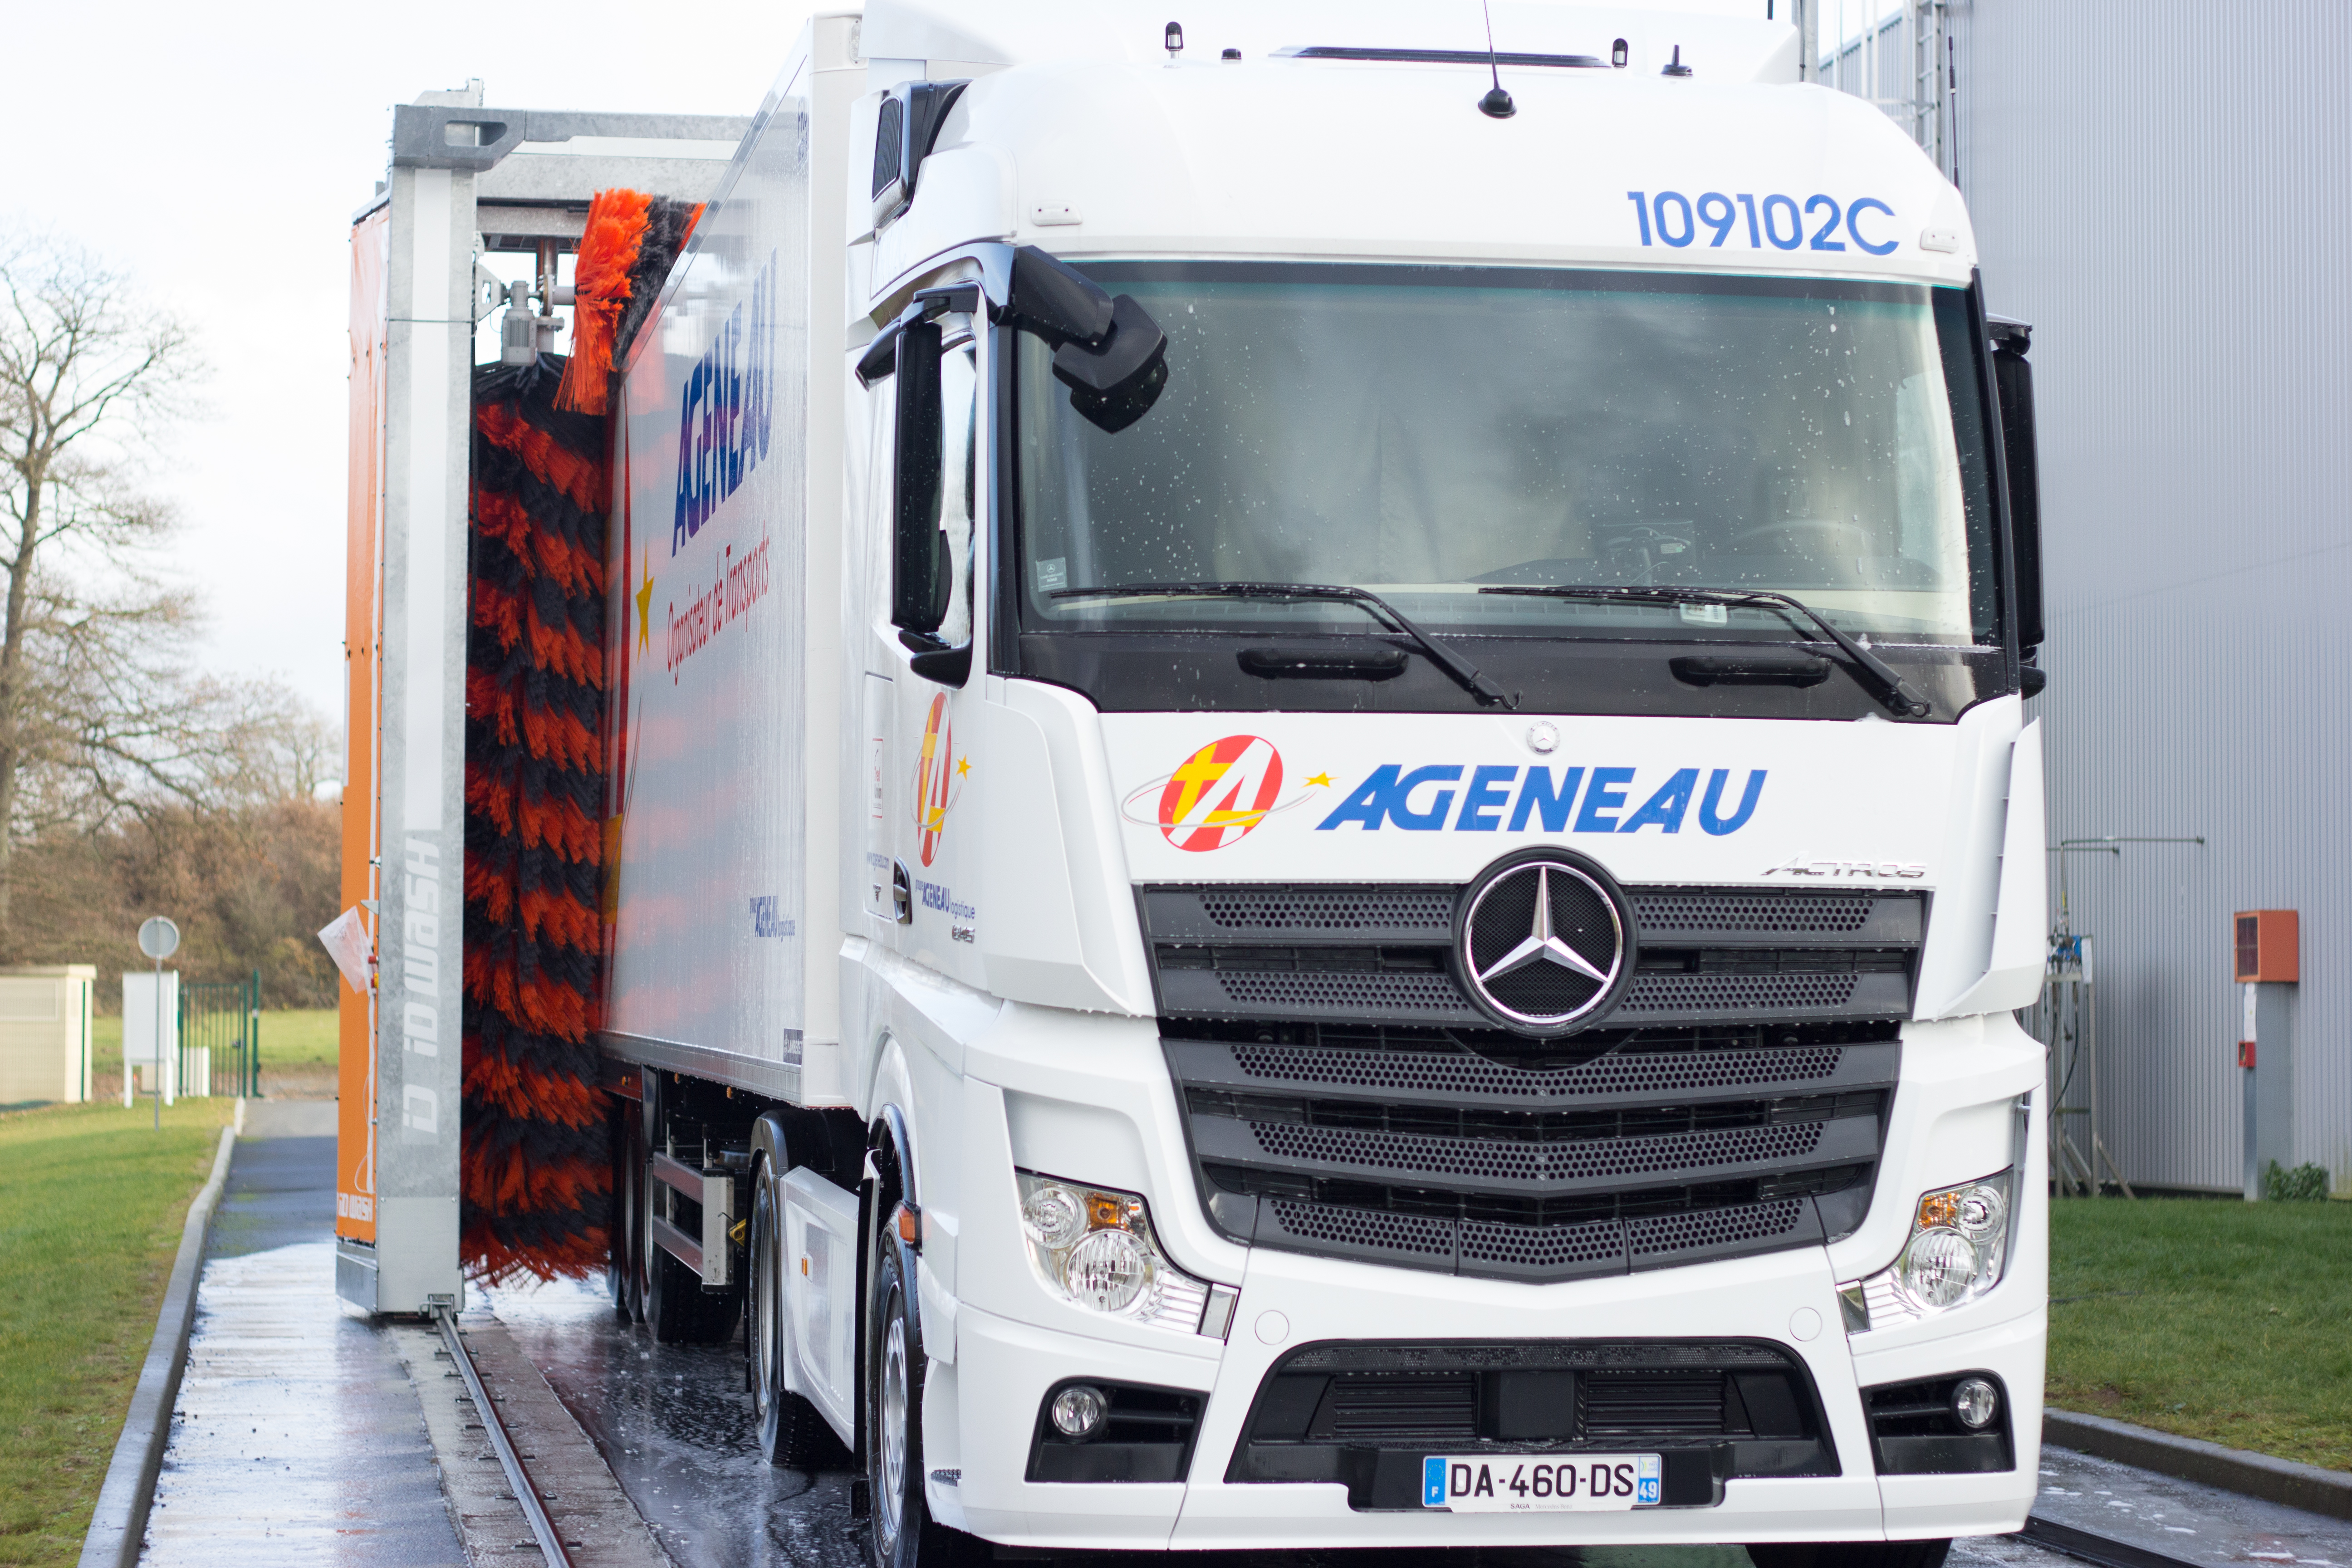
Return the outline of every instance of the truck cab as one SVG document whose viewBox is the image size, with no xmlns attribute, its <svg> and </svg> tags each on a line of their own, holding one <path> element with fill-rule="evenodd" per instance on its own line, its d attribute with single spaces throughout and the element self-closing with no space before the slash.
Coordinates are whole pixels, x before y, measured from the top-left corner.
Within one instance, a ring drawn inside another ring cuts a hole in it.
<svg viewBox="0 0 2352 1568">
<path fill-rule="evenodd" d="M 2040 1047 L 2011 1016 L 2037 992 L 2044 918 L 2035 522 L 2022 334 L 1997 339 L 1960 195 L 1881 111 L 1800 79 L 1797 35 L 1761 2 L 1684 10 L 1497 3 L 1491 25 L 1407 4 L 1011 5 L 881 1 L 813 21 L 628 358 L 614 430 L 605 1050 L 636 1088 L 620 1144 L 623 1300 L 670 1336 L 744 1331 L 770 1458 L 860 1466 L 877 1562 L 913 1565 L 984 1541 L 1016 1548 L 1221 1549 L 1719 1542 L 1927 1568 L 1952 1537 L 2017 1529 L 2035 1491 L 2046 1289 Z"/>
</svg>

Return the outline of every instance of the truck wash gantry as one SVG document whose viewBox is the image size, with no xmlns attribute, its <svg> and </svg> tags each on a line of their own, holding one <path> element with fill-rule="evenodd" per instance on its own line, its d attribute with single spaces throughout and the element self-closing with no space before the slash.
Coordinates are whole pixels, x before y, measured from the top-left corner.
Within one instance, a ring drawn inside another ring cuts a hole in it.
<svg viewBox="0 0 2352 1568">
<path fill-rule="evenodd" d="M 348 635 L 350 767 L 343 847 L 344 901 L 361 909 L 376 943 L 373 995 L 343 988 L 337 1215 L 339 1292 L 369 1310 L 414 1313 L 458 1298 L 460 1046 L 467 496 L 475 326 L 491 308 L 478 258 L 495 249 L 551 256 L 575 247 L 593 193 L 625 186 L 695 202 L 706 198 L 751 121 L 745 117 L 558 113 L 484 108 L 477 84 L 394 110 L 391 165 L 374 200 L 354 216 Z"/>
</svg>

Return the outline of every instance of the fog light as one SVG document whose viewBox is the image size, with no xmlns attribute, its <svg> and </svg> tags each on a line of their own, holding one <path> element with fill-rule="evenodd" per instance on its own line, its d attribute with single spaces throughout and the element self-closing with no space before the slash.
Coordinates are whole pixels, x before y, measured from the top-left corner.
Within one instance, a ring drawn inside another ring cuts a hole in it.
<svg viewBox="0 0 2352 1568">
<path fill-rule="evenodd" d="M 1953 1413 L 1961 1425 L 1972 1431 L 1981 1430 L 1990 1424 L 1999 1411 L 1999 1392 L 1988 1380 L 1979 1377 L 1962 1379 L 1954 1388 L 1951 1398 Z"/>
<path fill-rule="evenodd" d="M 1068 1438 L 1085 1438 L 1095 1433 L 1103 1424 L 1108 1409 L 1107 1399 L 1101 1391 L 1089 1385 L 1076 1384 L 1064 1389 L 1055 1395 L 1051 1405 L 1051 1418 L 1056 1430 Z"/>
</svg>

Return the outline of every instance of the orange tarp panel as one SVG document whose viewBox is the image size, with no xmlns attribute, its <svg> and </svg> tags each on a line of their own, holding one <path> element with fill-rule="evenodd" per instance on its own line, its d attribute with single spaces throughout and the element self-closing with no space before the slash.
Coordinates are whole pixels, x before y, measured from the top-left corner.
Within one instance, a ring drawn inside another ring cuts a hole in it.
<svg viewBox="0 0 2352 1568">
<path fill-rule="evenodd" d="M 379 801 L 377 698 L 381 668 L 379 591 L 387 318 L 386 266 L 390 208 L 387 202 L 361 219 L 352 233 L 351 362 L 346 575 L 347 765 L 342 804 L 341 900 L 343 909 L 359 908 L 371 937 L 371 977 L 373 973 L 376 882 L 372 861 L 377 838 Z M 361 995 L 346 983 L 340 987 L 336 1236 L 373 1244 L 376 1237 L 374 995 Z"/>
</svg>

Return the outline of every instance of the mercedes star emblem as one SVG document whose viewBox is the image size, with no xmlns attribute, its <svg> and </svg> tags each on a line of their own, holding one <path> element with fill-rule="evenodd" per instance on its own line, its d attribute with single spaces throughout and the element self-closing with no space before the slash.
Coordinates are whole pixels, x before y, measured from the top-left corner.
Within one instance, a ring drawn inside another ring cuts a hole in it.
<svg viewBox="0 0 2352 1568">
<path fill-rule="evenodd" d="M 1630 922 L 1622 896 L 1605 872 L 1581 857 L 1563 851 L 1532 851 L 1500 862 L 1467 888 L 1457 921 L 1456 952 L 1465 986 L 1482 1011 L 1515 1032 L 1545 1036 L 1570 1033 L 1604 1014 L 1631 971 Z"/>
</svg>

